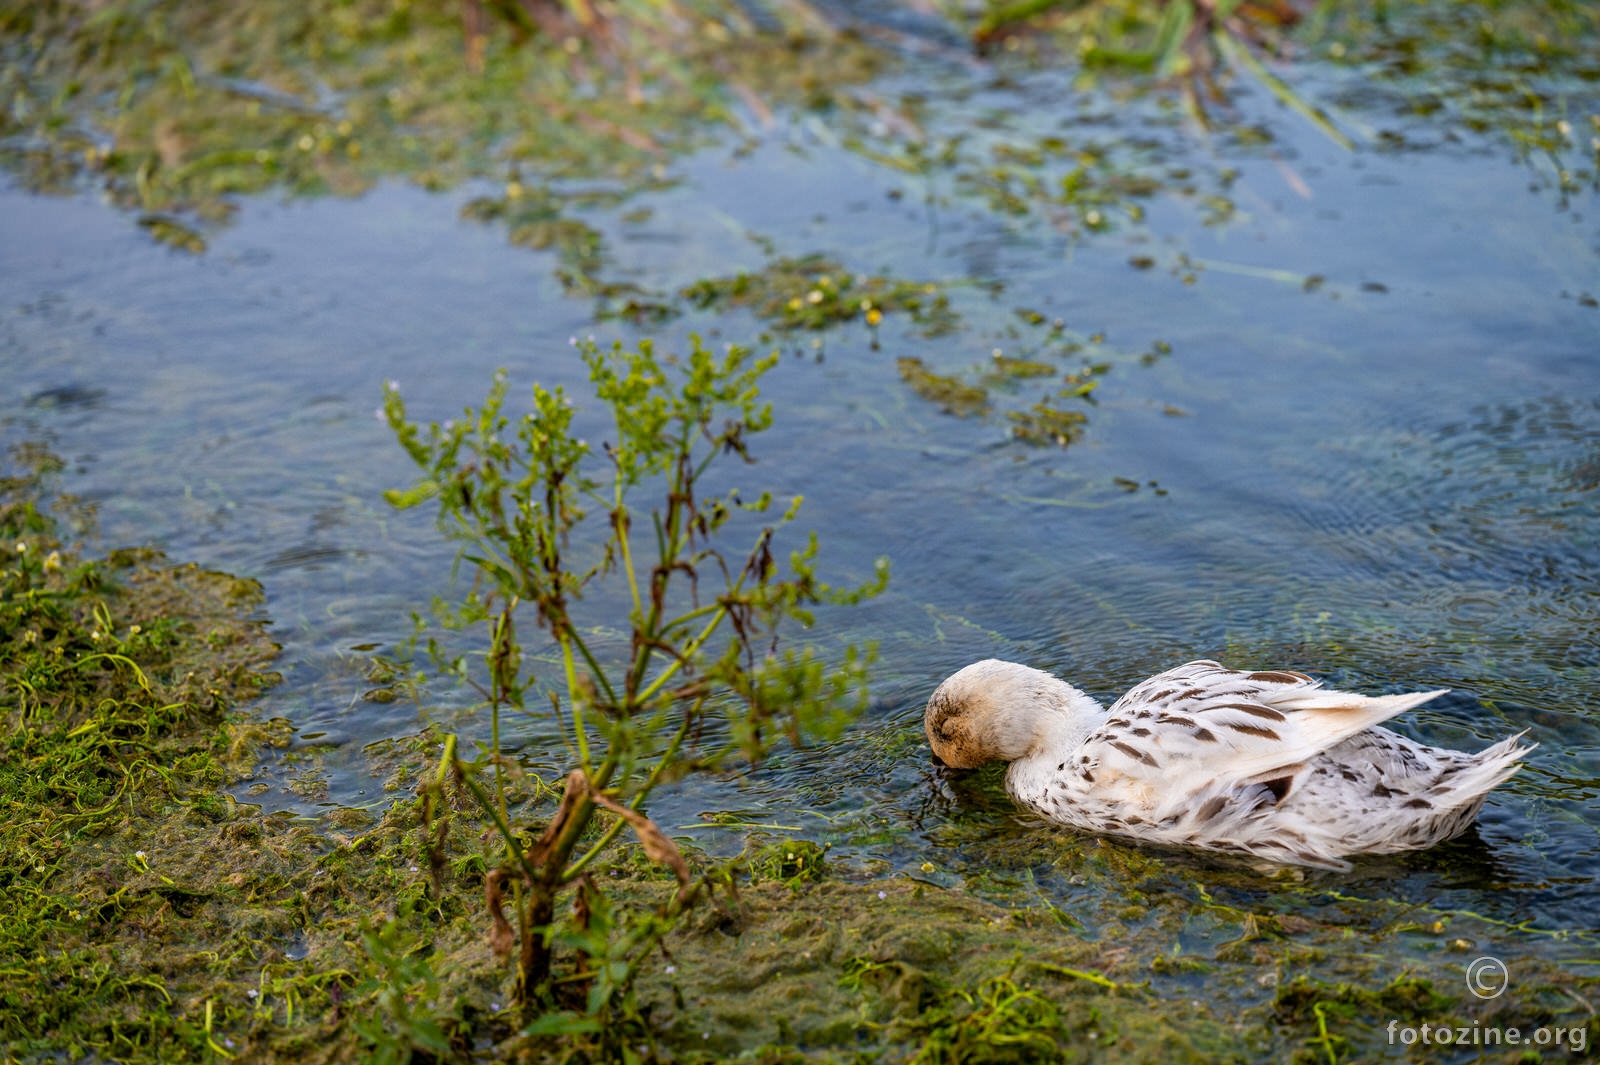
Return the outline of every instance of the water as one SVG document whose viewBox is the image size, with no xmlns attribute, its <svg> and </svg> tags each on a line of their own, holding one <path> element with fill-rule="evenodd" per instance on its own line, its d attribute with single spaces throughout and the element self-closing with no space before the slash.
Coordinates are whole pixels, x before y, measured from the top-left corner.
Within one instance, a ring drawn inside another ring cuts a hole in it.
<svg viewBox="0 0 1600 1065">
<path fill-rule="evenodd" d="M 681 784 L 654 800 L 655 817 L 716 850 L 738 837 L 697 827 L 699 813 L 719 810 L 828 842 L 855 863 L 983 889 L 1022 876 L 1091 925 L 1115 878 L 1086 894 L 1048 867 L 1049 838 L 1017 823 L 993 773 L 955 778 L 932 770 L 920 729 L 921 704 L 941 677 L 985 655 L 1030 662 L 1107 699 L 1151 672 L 1199 656 L 1247 666 L 1307 669 L 1354 690 L 1454 689 L 1396 726 L 1425 741 L 1475 748 L 1518 730 L 1541 745 L 1525 771 L 1491 798 L 1474 836 L 1433 854 L 1362 863 L 1328 890 L 1564 931 L 1596 931 L 1600 872 L 1600 596 L 1600 275 L 1592 189 L 1561 198 L 1491 135 L 1422 151 L 1342 150 L 1256 93 L 1241 93 L 1243 117 L 1272 129 L 1268 145 L 1198 135 L 1168 108 L 1096 98 L 1068 107 L 1061 78 L 928 65 L 870 87 L 885 99 L 917 90 L 933 137 L 965 133 L 969 160 L 1049 134 L 1106 145 L 1129 166 L 1167 174 L 1139 226 L 1108 205 L 1109 231 L 1087 235 L 1078 208 L 1006 213 L 966 174 L 908 175 L 855 152 L 818 116 L 785 116 L 755 144 L 730 141 L 672 165 L 678 185 L 580 215 L 604 235 L 607 274 L 658 292 L 764 264 L 756 233 L 790 255 L 822 250 L 852 269 L 950 283 L 961 328 L 934 338 L 891 318 L 875 351 L 860 323 L 791 341 L 766 386 L 779 420 L 757 446 L 761 484 L 808 497 L 801 524 L 819 530 L 829 576 L 864 579 L 881 553 L 895 564 L 890 593 L 859 611 L 827 616 L 827 640 L 878 640 L 873 710 L 838 744 L 782 755 L 756 774 Z M 384 800 L 359 758 L 362 746 L 418 728 L 415 705 L 368 701 L 370 651 L 395 649 L 432 597 L 449 594 L 450 553 L 423 513 L 390 511 L 379 494 L 413 476 L 376 410 L 383 380 L 397 380 L 415 416 L 444 419 L 481 398 L 493 370 L 584 391 L 569 336 L 753 339 L 763 327 L 745 312 L 691 316 L 650 331 L 595 316 L 554 277 L 555 255 L 510 247 L 501 230 L 457 219 L 476 187 L 435 195 L 392 181 L 355 200 L 250 201 L 202 258 L 167 251 L 90 197 L 46 198 L 0 189 L 0 414 L 8 439 L 46 436 L 73 464 L 62 486 L 97 503 L 103 544 L 143 543 L 264 582 L 284 680 L 258 707 L 297 729 L 294 759 L 265 766 L 250 801 L 304 812 Z M 958 419 L 911 392 L 896 369 L 900 356 L 977 380 L 995 349 L 1079 368 L 1087 358 L 1108 362 L 1083 439 L 1064 450 L 1012 441 L 1004 415 L 1046 391 L 1034 381 L 991 383 L 993 415 Z M 464 695 L 436 682 L 428 691 L 440 717 L 478 730 Z M 1020 307 L 1061 321 L 1085 354 L 1015 314 Z M 534 768 L 555 769 L 544 733 L 515 741 Z M 1175 880 L 1210 875 L 1211 859 L 1166 855 Z M 1381 127 L 1383 115 L 1353 113 L 1352 126 Z"/>
</svg>

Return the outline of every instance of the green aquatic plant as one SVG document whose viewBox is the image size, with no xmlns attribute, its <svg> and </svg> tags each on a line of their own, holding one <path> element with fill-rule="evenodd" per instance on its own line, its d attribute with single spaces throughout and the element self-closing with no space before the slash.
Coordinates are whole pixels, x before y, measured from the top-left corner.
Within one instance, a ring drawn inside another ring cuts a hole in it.
<svg viewBox="0 0 1600 1065">
<path fill-rule="evenodd" d="M 968 987 L 938 979 L 900 960 L 879 961 L 856 956 L 845 961 L 839 977 L 840 988 L 857 993 L 872 991 L 880 1004 L 894 1010 L 888 1026 L 915 1040 L 918 1049 L 907 1060 L 918 1065 L 966 1065 L 1020 1063 L 1057 1059 L 1076 1034 L 1071 1013 L 1048 994 L 1018 981 L 1016 972 L 987 976 Z M 1070 973 L 1114 990 L 1118 985 L 1102 976 L 1049 965 L 1048 969 Z"/>
<path fill-rule="evenodd" d="M 957 377 L 937 374 L 927 368 L 922 359 L 914 357 L 903 357 L 897 360 L 897 368 L 902 379 L 921 398 L 937 404 L 948 413 L 963 417 L 982 413 L 989 409 L 989 397 L 985 388 L 967 384 Z"/>
<path fill-rule="evenodd" d="M 462 218 L 482 222 L 496 222 L 505 226 L 509 243 L 536 250 L 556 249 L 565 269 L 581 276 L 591 276 L 598 270 L 601 248 L 601 236 L 596 230 L 580 221 L 564 216 L 565 202 L 546 188 L 524 189 L 520 183 L 512 182 L 503 198 L 481 197 L 469 201 L 462 209 Z"/>
<path fill-rule="evenodd" d="M 958 417 L 983 416 L 1000 407 L 1013 438 L 1031 444 L 1052 444 L 1065 448 L 1080 439 L 1088 428 L 1089 414 L 1077 407 L 1096 404 L 1095 392 L 1114 365 L 1109 361 L 1086 361 L 1095 356 L 1110 353 L 1103 334 L 1082 335 L 1068 329 L 1062 320 L 1047 320 L 1036 312 L 1019 308 L 1020 326 L 1008 326 L 1003 337 L 1020 344 L 1025 354 L 1009 355 L 995 347 L 986 361 L 964 375 L 939 374 L 930 369 L 921 358 L 906 356 L 896 360 L 900 378 L 921 398 Z M 1018 392 L 1032 383 L 1042 383 L 1053 377 L 1059 383 L 1034 402 L 1015 407 Z M 1170 344 L 1157 340 L 1150 351 L 1137 358 L 1146 366 L 1171 353 Z M 1085 358 L 1076 368 L 1065 370 L 1050 359 Z"/>
<path fill-rule="evenodd" d="M 1389 154 L 1432 149 L 1441 133 L 1470 142 L 1487 133 L 1501 137 L 1531 170 L 1538 187 L 1552 191 L 1564 207 L 1575 194 L 1600 188 L 1600 118 L 1590 89 L 1600 77 L 1600 54 L 1593 45 L 1600 30 L 1600 7 L 1563 0 L 1457 0 L 1451 4 L 1413 1 L 1380 4 L 1348 2 L 1320 5 L 1305 37 L 1320 57 L 1356 72 L 1333 101 L 1340 106 L 1368 113 L 1376 125 L 1373 148 Z"/>
<path fill-rule="evenodd" d="M 760 271 L 699 280 L 683 289 L 681 296 L 697 309 L 749 308 L 759 318 L 781 331 L 818 331 L 858 319 L 874 329 L 889 315 L 904 314 L 928 337 L 949 334 L 960 322 L 940 285 L 851 272 L 824 255 L 776 259 Z"/>
<path fill-rule="evenodd" d="M 1350 1025 L 1367 1020 L 1366 1028 L 1374 1023 L 1369 1019 L 1386 1015 L 1402 1022 L 1452 1022 L 1452 1000 L 1434 990 L 1429 981 L 1403 976 L 1373 990 L 1345 985 L 1331 986 L 1300 976 L 1278 989 L 1272 1004 L 1273 1017 L 1288 1029 L 1305 1031 L 1304 1051 L 1297 1059 L 1335 1065 L 1351 1056 Z"/>
<path fill-rule="evenodd" d="M 797 891 L 802 885 L 822 881 L 829 874 L 825 848 L 809 840 L 795 839 L 766 844 L 760 847 L 746 859 L 744 864 L 752 884 L 775 880 Z"/>
<path fill-rule="evenodd" d="M 1050 397 L 1023 410 L 1007 411 L 1013 437 L 1030 443 L 1041 444 L 1053 443 L 1064 448 L 1080 439 L 1088 421 L 1088 416 L 1082 411 L 1058 407 Z"/>
<path fill-rule="evenodd" d="M 889 576 L 885 560 L 861 587 L 836 589 L 816 577 L 816 537 L 791 553 L 785 570 L 774 555 L 779 532 L 797 518 L 798 496 L 773 521 L 771 494 L 747 496 L 713 476 L 729 456 L 751 462 L 750 441 L 771 424 L 771 409 L 759 398 L 758 381 L 776 362 L 732 345 L 719 357 L 695 338 L 683 359 L 660 355 L 648 340 L 634 349 L 578 344 L 597 396 L 610 415 L 598 451 L 577 434 L 575 409 L 561 390 L 534 385 L 532 411 L 512 419 L 504 410 L 510 383 L 498 374 L 484 403 L 453 422 L 423 427 L 409 420 L 397 388 L 385 389 L 386 417 L 424 477 L 410 489 L 388 493 L 395 506 L 437 505 L 440 525 L 476 576 L 473 588 L 450 614 L 451 623 L 488 629 L 488 647 L 476 661 L 455 658 L 450 669 L 480 691 L 491 713 L 491 740 L 471 761 L 451 741 L 440 766 L 440 780 L 458 778 L 499 833 L 500 863 L 485 879 L 495 949 L 517 955 L 518 991 L 526 1003 L 575 1003 L 591 1019 L 626 1001 L 639 967 L 664 936 L 726 873 L 694 874 L 675 844 L 643 811 L 654 789 L 691 771 L 761 758 L 776 740 L 834 736 L 863 704 L 868 653 L 847 647 L 838 661 L 780 645 L 780 628 L 812 625 L 817 605 L 854 603 L 880 592 Z M 512 817 L 501 737 L 508 712 L 556 725 L 571 763 L 557 809 L 531 839 Z M 611 906 L 590 874 L 614 838 L 630 829 L 649 857 L 671 871 L 680 886 L 668 901 L 652 908 Z M 547 673 L 523 647 L 528 629 L 540 630 L 556 665 Z M 563 945 L 578 955 L 570 973 L 555 973 L 552 952 Z M 590 620 L 602 615 L 626 635 L 603 643 Z M 573 918 L 557 920 L 557 897 L 572 890 Z M 727 545 L 738 534 L 750 545 L 737 553 Z"/>
<path fill-rule="evenodd" d="M 539 34 L 563 43 L 572 52 L 587 43 L 605 49 L 616 48 L 618 37 L 629 31 L 651 34 L 660 39 L 697 20 L 711 35 L 753 31 L 759 19 L 795 30 L 832 28 L 826 16 L 806 0 L 772 0 L 758 4 L 743 4 L 728 0 L 629 0 L 621 4 L 592 0 L 463 0 L 461 12 L 469 59 L 481 54 L 493 22 L 508 24 L 519 36 Z"/>
<path fill-rule="evenodd" d="M 392 0 L 264 0 L 220 18 L 214 6 L 170 0 L 0 0 L 0 164 L 32 192 L 101 192 L 109 203 L 131 213 L 151 238 L 196 254 L 249 196 L 267 193 L 296 197 L 357 195 L 396 175 L 436 191 L 481 178 L 546 199 L 550 218 L 529 220 L 518 204 L 501 219 L 523 244 L 569 250 L 587 238 L 565 209 L 588 204 L 596 188 L 619 198 L 660 184 L 671 160 L 743 128 L 742 109 L 765 115 L 786 104 L 825 106 L 834 93 L 881 70 L 886 57 L 862 42 L 836 34 L 800 0 L 774 3 L 775 19 L 758 25 L 733 3 L 685 4 L 635 0 L 620 5 L 562 1 L 597 13 L 589 28 L 565 15 L 574 32 L 528 32 L 528 11 L 561 11 L 557 0 L 486 2 L 477 26 L 464 27 L 460 6 Z"/>
<path fill-rule="evenodd" d="M 1210 129 L 1230 97 L 1224 75 L 1230 70 L 1247 76 L 1338 144 L 1349 149 L 1351 140 L 1323 107 L 1266 64 L 1271 60 L 1316 56 L 1360 71 L 1326 99 L 1334 107 L 1378 116 L 1386 124 L 1369 137 L 1377 151 L 1415 151 L 1417 135 L 1405 127 L 1416 123 L 1429 144 L 1441 127 L 1466 135 L 1498 131 L 1562 198 L 1597 182 L 1592 139 L 1600 124 L 1578 100 L 1600 72 L 1591 43 L 1600 27 L 1600 8 L 1567 0 L 1205 0 L 993 0 L 972 27 L 979 48 L 1018 49 L 1041 35 L 1059 45 L 1087 81 L 1101 74 L 1155 79 L 1180 86 L 1187 114 Z M 1237 127 L 1232 131 L 1246 141 L 1259 134 Z"/>
<path fill-rule="evenodd" d="M 1056 1003 L 1037 991 L 1018 986 L 1009 976 L 997 976 L 984 980 L 974 989 L 954 989 L 917 1020 L 924 1032 L 921 1046 L 910 1061 L 916 1065 L 954 1065 L 960 1063 L 1032 1062 L 1053 1057 L 1072 1036 Z"/>
<path fill-rule="evenodd" d="M 188 566 L 173 567 L 154 550 L 119 550 L 100 560 L 84 559 L 62 536 L 89 515 L 60 494 L 46 505 L 46 486 L 63 464 L 38 445 L 15 448 L 0 477 L 0 910 L 0 1042 L 15 1061 L 55 1057 L 154 1060 L 157 1046 L 171 1059 L 205 1057 L 211 1027 L 201 1027 L 187 999 L 195 975 L 191 942 L 172 954 L 162 952 L 170 923 L 207 904 L 216 887 L 203 888 L 169 856 L 174 825 L 210 836 L 229 809 L 217 791 L 252 754 L 250 740 L 219 728 L 226 707 L 271 685 L 276 677 L 260 670 L 276 651 L 254 614 L 262 599 L 260 585 Z"/>
<path fill-rule="evenodd" d="M 380 975 L 369 982 L 381 1015 L 354 1018 L 353 1027 L 373 1048 L 369 1060 L 380 1065 L 405 1065 L 421 1053 L 435 1060 L 448 1059 L 456 1049 L 458 1030 L 471 1028 L 438 1007 L 442 986 L 428 959 L 418 952 L 419 943 L 405 941 L 396 922 L 388 920 L 382 927 L 362 931 L 362 942 Z"/>
<path fill-rule="evenodd" d="M 988 366 L 986 375 L 996 381 L 1019 380 L 1054 376 L 1058 369 L 1052 364 L 1033 359 L 1006 356 L 997 350 Z"/>
<path fill-rule="evenodd" d="M 1025 27 L 1045 24 L 1074 41 L 1077 60 L 1087 70 L 1101 69 L 1146 74 L 1181 82 L 1191 114 L 1208 125 L 1207 104 L 1226 100 L 1216 74 L 1223 65 L 1243 70 L 1265 87 L 1282 103 L 1302 116 L 1345 149 L 1354 145 L 1321 108 L 1317 107 L 1265 66 L 1259 55 L 1281 52 L 1287 32 L 1302 20 L 1301 12 L 1290 3 L 1258 3 L 1245 0 L 1016 0 L 993 3 L 972 32 L 980 48 L 1004 40 Z"/>
</svg>

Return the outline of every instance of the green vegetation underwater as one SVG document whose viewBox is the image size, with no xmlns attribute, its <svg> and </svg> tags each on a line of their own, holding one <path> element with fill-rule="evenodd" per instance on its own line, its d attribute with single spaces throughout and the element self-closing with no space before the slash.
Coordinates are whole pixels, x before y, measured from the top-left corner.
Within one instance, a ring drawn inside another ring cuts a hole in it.
<svg viewBox="0 0 1600 1065">
<path fill-rule="evenodd" d="M 1503 1062 L 1588 1060 L 1600 1031 L 1600 10 L 1572 0 L 269 0 L 247 5 L 145 0 L 0 0 L 0 1051 L 4 1062 Z M 1419 741 L 1473 751 L 1523 729 L 1539 748 L 1456 840 L 1327 872 L 1140 845 L 1031 821 L 1004 793 L 1001 765 L 960 773 L 933 764 L 922 709 L 942 678 L 986 656 L 1046 668 L 1102 700 L 1187 659 L 1296 671 L 1362 693 L 1452 689 L 1390 724 Z"/>
</svg>

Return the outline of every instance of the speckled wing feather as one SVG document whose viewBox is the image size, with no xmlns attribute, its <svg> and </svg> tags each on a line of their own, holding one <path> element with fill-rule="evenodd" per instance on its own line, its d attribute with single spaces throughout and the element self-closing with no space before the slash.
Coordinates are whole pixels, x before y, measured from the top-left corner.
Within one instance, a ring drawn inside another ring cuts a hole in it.
<svg viewBox="0 0 1600 1065">
<path fill-rule="evenodd" d="M 1080 772 L 1094 777 L 1099 795 L 1114 791 L 1158 820 L 1172 815 L 1185 804 L 1244 785 L 1270 783 L 1274 774 L 1293 773 L 1322 751 L 1374 725 L 1437 696 L 1439 691 L 1372 697 L 1325 689 L 1310 677 L 1290 671 L 1231 671 L 1212 661 L 1194 661 L 1159 674 L 1137 685 L 1112 706 L 1107 722 L 1088 736 L 1076 755 Z"/>
</svg>

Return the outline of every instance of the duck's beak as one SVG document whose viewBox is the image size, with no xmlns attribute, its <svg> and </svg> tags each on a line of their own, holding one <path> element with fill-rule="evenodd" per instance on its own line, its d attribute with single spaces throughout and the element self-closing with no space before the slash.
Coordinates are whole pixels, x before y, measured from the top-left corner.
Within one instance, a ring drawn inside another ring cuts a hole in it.
<svg viewBox="0 0 1600 1065">
<path fill-rule="evenodd" d="M 948 768 L 947 764 L 935 753 L 930 750 L 930 755 L 933 765 L 938 768 Z"/>
</svg>

